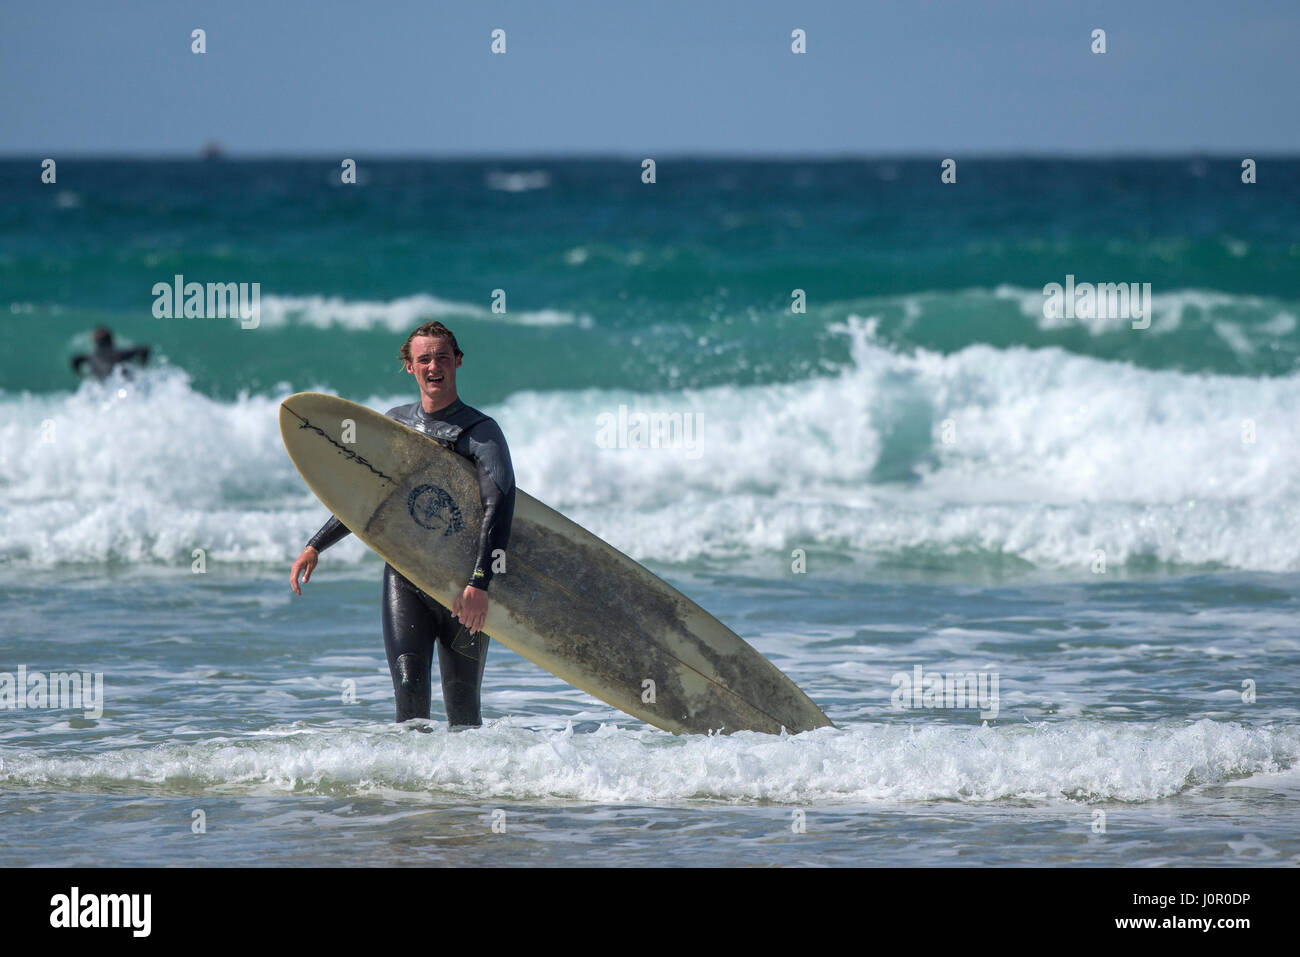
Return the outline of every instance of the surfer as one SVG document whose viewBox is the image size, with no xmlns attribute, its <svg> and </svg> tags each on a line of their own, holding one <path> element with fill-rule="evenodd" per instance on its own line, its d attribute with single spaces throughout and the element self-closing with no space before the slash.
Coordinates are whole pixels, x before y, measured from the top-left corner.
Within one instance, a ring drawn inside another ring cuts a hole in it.
<svg viewBox="0 0 1300 957">
<path fill-rule="evenodd" d="M 475 463 L 484 514 L 475 566 L 462 593 L 455 599 L 451 611 L 386 564 L 381 612 L 385 646 L 396 697 L 396 721 L 429 717 L 433 647 L 437 649 L 445 709 L 451 726 L 481 726 L 481 685 L 489 639 L 481 631 L 488 607 L 487 589 L 492 578 L 494 561 L 505 554 L 515 504 L 515 483 L 507 443 L 496 421 L 459 400 L 455 377 L 464 357 L 452 332 L 439 322 L 428 323 L 411 332 L 398 355 L 407 372 L 416 376 L 421 401 L 388 410 L 388 416 L 427 435 Z M 333 515 L 307 544 L 291 568 L 291 586 L 296 595 L 310 578 L 321 552 L 350 533 Z"/>
<path fill-rule="evenodd" d="M 83 367 L 87 367 L 90 374 L 100 381 L 106 380 L 119 365 L 125 375 L 130 376 L 126 363 L 137 359 L 141 364 L 147 361 L 150 351 L 149 346 L 140 346 L 125 348 L 118 348 L 114 345 L 112 331 L 102 326 L 97 328 L 91 333 L 95 348 L 91 354 L 80 354 L 71 358 L 72 371 L 83 374 Z"/>
</svg>

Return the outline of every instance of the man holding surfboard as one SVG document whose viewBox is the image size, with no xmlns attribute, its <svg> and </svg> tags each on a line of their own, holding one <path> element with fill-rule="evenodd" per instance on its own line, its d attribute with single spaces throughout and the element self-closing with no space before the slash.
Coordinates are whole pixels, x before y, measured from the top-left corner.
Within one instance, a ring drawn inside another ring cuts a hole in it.
<svg viewBox="0 0 1300 957">
<path fill-rule="evenodd" d="M 430 322 L 410 333 L 398 356 L 419 386 L 420 401 L 388 410 L 387 416 L 428 436 L 475 463 L 484 515 L 475 565 L 451 611 L 414 585 L 390 565 L 385 565 L 382 610 L 384 640 L 395 692 L 397 722 L 429 717 L 433 646 L 437 646 L 445 709 L 451 726 L 481 726 L 480 694 L 489 638 L 481 632 L 488 608 L 487 590 L 492 577 L 494 560 L 505 553 L 515 505 L 515 484 L 508 446 L 496 421 L 459 400 L 455 375 L 464 358 L 453 333 L 440 322 Z M 321 552 L 350 533 L 348 529 L 332 515 L 303 551 L 291 568 L 291 589 L 301 596 L 300 584 L 309 581 Z"/>
</svg>

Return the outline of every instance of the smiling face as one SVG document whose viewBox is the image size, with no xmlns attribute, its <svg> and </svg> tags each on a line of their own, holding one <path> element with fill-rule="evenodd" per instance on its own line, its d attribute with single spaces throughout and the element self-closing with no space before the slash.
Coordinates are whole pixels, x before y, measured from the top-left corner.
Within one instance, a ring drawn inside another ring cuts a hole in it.
<svg viewBox="0 0 1300 957">
<path fill-rule="evenodd" d="M 420 389 L 423 409 L 427 412 L 433 412 L 446 407 L 457 400 L 456 373 L 463 359 L 455 354 L 450 340 L 444 337 L 418 336 L 409 341 L 411 359 L 405 362 L 406 370 L 415 376 Z"/>
</svg>

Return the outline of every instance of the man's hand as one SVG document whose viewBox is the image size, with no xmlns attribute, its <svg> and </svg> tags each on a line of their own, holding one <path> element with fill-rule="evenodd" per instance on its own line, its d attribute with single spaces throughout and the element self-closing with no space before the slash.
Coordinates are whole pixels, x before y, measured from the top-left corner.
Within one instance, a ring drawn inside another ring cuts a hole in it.
<svg viewBox="0 0 1300 957">
<path fill-rule="evenodd" d="M 471 634 L 478 632 L 483 627 L 488 607 L 488 600 L 486 591 L 472 586 L 466 586 L 462 593 L 455 599 L 453 607 L 453 616 L 460 620 Z"/>
<path fill-rule="evenodd" d="M 302 584 L 308 582 L 317 563 L 319 554 L 313 546 L 307 546 L 292 566 L 291 573 L 291 588 L 295 594 L 301 595 L 299 583 L 300 575 Z"/>
</svg>

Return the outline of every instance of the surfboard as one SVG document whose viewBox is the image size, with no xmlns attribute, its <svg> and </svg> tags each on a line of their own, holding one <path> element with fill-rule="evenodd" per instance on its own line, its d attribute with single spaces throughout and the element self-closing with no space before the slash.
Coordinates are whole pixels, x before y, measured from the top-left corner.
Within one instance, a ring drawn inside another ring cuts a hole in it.
<svg viewBox="0 0 1300 957">
<path fill-rule="evenodd" d="M 660 729 L 676 733 L 756 731 L 796 733 L 832 724 L 811 699 L 759 652 L 705 610 L 631 558 L 518 488 L 504 568 L 494 568 L 484 632 L 520 655 L 598 699 Z M 372 409 L 337 397 L 308 392 L 292 395 L 281 404 L 279 423 L 286 450 L 303 479 L 330 512 L 405 577 L 450 609 L 475 564 L 483 511 L 474 464 L 430 438 Z"/>
</svg>

